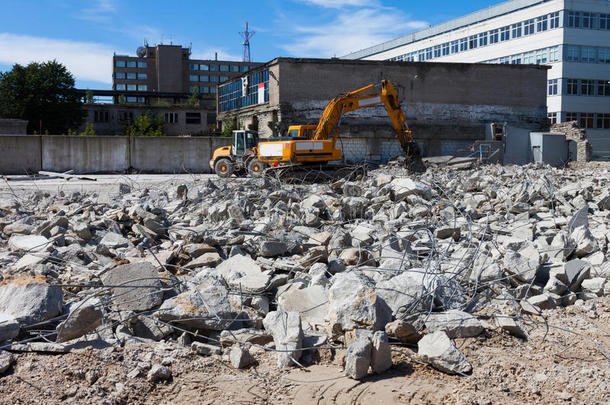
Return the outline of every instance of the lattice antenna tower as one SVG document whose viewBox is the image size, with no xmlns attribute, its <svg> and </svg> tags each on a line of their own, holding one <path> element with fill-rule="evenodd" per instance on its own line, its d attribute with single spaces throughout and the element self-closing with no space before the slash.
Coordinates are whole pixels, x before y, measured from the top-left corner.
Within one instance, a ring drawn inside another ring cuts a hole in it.
<svg viewBox="0 0 610 405">
<path fill-rule="evenodd" d="M 244 32 L 240 32 L 240 34 L 244 39 L 243 48 L 243 62 L 251 62 L 250 49 L 250 39 L 254 36 L 255 32 L 253 31 L 249 31 L 248 24 L 248 22 L 246 22 L 246 29 Z"/>
</svg>

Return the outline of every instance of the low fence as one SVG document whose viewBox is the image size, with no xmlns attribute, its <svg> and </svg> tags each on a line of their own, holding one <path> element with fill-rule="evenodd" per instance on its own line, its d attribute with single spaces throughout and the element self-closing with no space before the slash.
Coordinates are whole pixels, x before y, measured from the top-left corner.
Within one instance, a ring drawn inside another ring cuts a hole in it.
<svg viewBox="0 0 610 405">
<path fill-rule="evenodd" d="M 210 173 L 210 169 L 208 163 L 215 149 L 230 144 L 231 139 L 222 137 L 132 137 L 110 136 L 60 136 L 18 135 L 0 135 L 0 174 L 15 174 L 34 173 L 41 170 L 62 172 L 73 169 L 75 173 L 103 173 L 124 172 L 130 170 L 158 173 Z"/>
</svg>

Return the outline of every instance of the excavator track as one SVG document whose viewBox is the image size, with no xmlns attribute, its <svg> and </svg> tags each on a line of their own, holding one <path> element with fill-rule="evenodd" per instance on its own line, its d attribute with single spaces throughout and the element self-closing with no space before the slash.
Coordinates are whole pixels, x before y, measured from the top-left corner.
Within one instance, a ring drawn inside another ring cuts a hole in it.
<svg viewBox="0 0 610 405">
<path fill-rule="evenodd" d="M 367 174 L 367 165 L 327 165 L 313 164 L 309 165 L 295 164 L 293 165 L 281 165 L 276 167 L 272 166 L 267 168 L 263 174 L 265 178 L 291 184 L 300 183 L 312 184 L 313 183 L 331 183 L 340 180 L 344 180 L 348 181 L 361 179 Z"/>
</svg>

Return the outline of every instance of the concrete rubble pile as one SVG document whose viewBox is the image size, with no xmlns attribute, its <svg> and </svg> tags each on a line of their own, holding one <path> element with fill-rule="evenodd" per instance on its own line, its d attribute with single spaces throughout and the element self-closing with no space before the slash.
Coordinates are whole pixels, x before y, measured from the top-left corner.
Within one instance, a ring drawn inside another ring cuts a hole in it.
<svg viewBox="0 0 610 405">
<path fill-rule="evenodd" d="M 490 166 L 466 171 L 432 166 L 424 174 L 410 175 L 397 163 L 370 172 L 362 180 L 321 184 L 284 184 L 264 178 L 203 180 L 153 189 L 121 183 L 114 194 L 33 192 L 21 197 L 5 195 L 0 200 L 0 342 L 3 364 L 14 360 L 7 350 L 66 352 L 82 348 L 140 344 L 188 345 L 196 355 L 217 356 L 238 369 L 254 364 L 261 350 L 276 350 L 278 368 L 305 366 L 329 357 L 343 358 L 346 375 L 360 380 L 370 373 L 381 373 L 392 366 L 390 344 L 398 342 L 414 348 L 419 359 L 446 373 L 465 375 L 473 368 L 454 341 L 484 336 L 486 330 L 502 331 L 527 340 L 523 317 L 535 317 L 554 307 L 572 305 L 610 294 L 610 262 L 607 248 L 610 240 L 610 176 L 607 170 L 574 171 L 538 166 Z M 153 382 L 171 378 L 171 370 L 160 366 L 147 373 L 134 373 Z"/>
</svg>

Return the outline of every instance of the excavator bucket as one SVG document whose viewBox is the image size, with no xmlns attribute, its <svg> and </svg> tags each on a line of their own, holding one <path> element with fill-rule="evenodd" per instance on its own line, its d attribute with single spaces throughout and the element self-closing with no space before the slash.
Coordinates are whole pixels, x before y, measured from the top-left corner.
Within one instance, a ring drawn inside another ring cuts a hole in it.
<svg viewBox="0 0 610 405">
<path fill-rule="evenodd" d="M 426 167 L 422 159 L 421 153 L 419 148 L 416 142 L 410 141 L 411 142 L 406 142 L 404 147 L 405 157 L 406 158 L 405 163 L 406 168 L 411 172 L 418 173 L 422 173 L 426 171 Z"/>
</svg>

